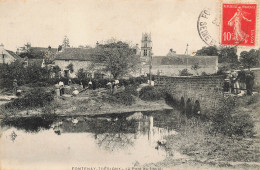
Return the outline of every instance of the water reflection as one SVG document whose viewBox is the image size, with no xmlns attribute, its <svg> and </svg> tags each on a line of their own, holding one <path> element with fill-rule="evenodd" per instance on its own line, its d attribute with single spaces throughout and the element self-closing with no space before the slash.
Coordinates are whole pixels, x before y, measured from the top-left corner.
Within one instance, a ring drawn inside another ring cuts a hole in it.
<svg viewBox="0 0 260 170">
<path fill-rule="evenodd" d="M 161 111 L 159 112 L 142 112 L 98 116 L 90 117 L 86 116 L 74 117 L 66 117 L 56 118 L 51 121 L 48 119 L 19 119 L 18 123 L 14 120 L 6 122 L 2 126 L 2 133 L 0 151 L 4 153 L 3 163 L 6 161 L 10 163 L 10 160 L 20 163 L 25 161 L 24 165 L 29 162 L 29 164 L 33 162 L 39 163 L 44 158 L 46 162 L 51 162 L 67 164 L 83 162 L 85 167 L 91 162 L 91 166 L 98 165 L 111 165 L 112 163 L 117 166 L 123 165 L 132 166 L 137 162 L 141 164 L 160 161 L 172 154 L 168 152 L 165 143 L 165 136 L 177 133 L 174 130 L 174 113 L 170 111 Z M 13 138 L 4 138 L 9 135 Z"/>
</svg>

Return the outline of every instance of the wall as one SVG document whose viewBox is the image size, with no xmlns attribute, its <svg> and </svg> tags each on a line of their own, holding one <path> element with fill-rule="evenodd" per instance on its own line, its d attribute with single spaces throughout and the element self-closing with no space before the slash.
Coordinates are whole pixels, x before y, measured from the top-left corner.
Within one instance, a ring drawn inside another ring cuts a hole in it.
<svg viewBox="0 0 260 170">
<path fill-rule="evenodd" d="M 192 65 L 157 65 L 153 65 L 151 71 L 153 75 L 158 75 L 158 73 L 163 76 L 178 76 L 180 71 L 184 70 L 182 69 L 187 69 L 189 73 L 193 74 L 194 75 L 201 75 L 203 71 L 204 72 L 208 74 L 215 74 L 217 71 L 214 65 L 210 65 L 200 66 L 200 68 L 196 70 L 197 71 L 191 69 Z M 149 73 L 149 66 L 147 65 L 145 65 L 143 69 L 144 74 Z"/>
<path fill-rule="evenodd" d="M 201 108 L 201 112 L 205 114 L 205 110 L 212 109 L 214 109 L 218 104 L 223 97 L 223 90 L 224 76 L 205 76 L 183 77 L 172 77 L 160 76 L 156 76 L 155 79 L 155 84 L 159 86 L 166 86 L 166 87 L 170 92 L 173 96 L 174 98 L 180 101 L 183 96 L 185 101 L 186 102 L 188 98 L 192 99 L 193 104 L 196 100 L 199 100 Z"/>
<path fill-rule="evenodd" d="M 74 72 L 69 75 L 72 79 L 73 78 L 77 77 L 78 70 L 82 68 L 83 69 L 86 71 L 91 64 L 91 61 L 75 60 L 55 60 L 55 65 L 59 66 L 61 69 L 63 75 L 64 77 L 64 70 L 69 70 L 66 68 L 69 64 L 73 64 L 73 66 Z M 98 71 L 96 70 L 103 70 L 101 69 L 105 66 L 103 66 L 100 64 L 101 65 L 97 65 L 95 69 L 92 70 L 92 77 L 94 77 L 94 73 Z M 105 76 L 110 76 L 110 74 L 109 73 L 105 73 L 104 72 Z"/>
<path fill-rule="evenodd" d="M 73 64 L 73 66 L 74 72 L 69 75 L 73 78 L 77 76 L 76 75 L 79 69 L 83 68 L 84 69 L 88 69 L 86 68 L 90 65 L 90 61 L 86 61 L 74 60 L 55 60 L 55 65 L 59 66 L 60 67 L 62 72 L 64 72 L 64 70 L 69 70 L 66 68 L 69 64 Z"/>
<path fill-rule="evenodd" d="M 194 56 L 175 54 L 177 55 L 171 56 L 153 56 L 152 59 L 152 66 L 151 70 L 152 74 L 157 75 L 159 74 L 165 76 L 178 76 L 180 72 L 184 69 L 187 69 L 189 73 L 193 74 L 195 76 L 200 75 L 204 72 L 207 74 L 213 74 L 217 72 L 218 70 L 218 57 L 216 56 Z M 146 63 L 143 67 L 143 74 L 149 73 L 149 58 L 147 58 Z M 197 71 L 191 68 L 195 66 L 198 66 Z"/>
<path fill-rule="evenodd" d="M 2 65 L 3 61 L 3 54 L 4 56 L 4 60 L 5 64 L 10 64 L 15 61 L 15 58 L 9 54 L 6 50 L 2 49 L 0 49 L 0 62 Z"/>
</svg>

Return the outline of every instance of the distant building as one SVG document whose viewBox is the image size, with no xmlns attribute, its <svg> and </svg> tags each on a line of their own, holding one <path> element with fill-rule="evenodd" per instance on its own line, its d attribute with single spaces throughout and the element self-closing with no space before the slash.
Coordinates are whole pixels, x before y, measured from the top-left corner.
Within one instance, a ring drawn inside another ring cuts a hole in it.
<svg viewBox="0 0 260 170">
<path fill-rule="evenodd" d="M 76 77 L 79 70 L 80 69 L 84 69 L 85 71 L 89 71 L 91 72 L 91 76 L 94 77 L 95 73 L 97 73 L 97 69 L 98 71 L 102 65 L 98 66 L 98 68 L 91 68 L 93 59 L 94 51 L 95 53 L 94 49 L 76 48 L 67 48 L 60 52 L 56 55 L 56 56 L 54 60 L 55 65 L 59 66 L 61 68 L 62 76 L 66 77 L 70 77 L 72 78 Z M 74 71 L 72 71 L 67 67 L 72 64 L 73 70 Z"/>
<path fill-rule="evenodd" d="M 152 59 L 152 68 L 151 70 L 152 74 L 156 75 L 173 76 L 178 76 L 180 72 L 184 69 L 187 69 L 189 73 L 190 73 L 196 76 L 197 75 L 201 75 L 203 72 L 207 74 L 213 74 L 217 72 L 218 70 L 218 56 L 194 56 L 175 54 L 177 55 L 171 56 L 153 56 Z M 144 73 L 149 73 L 149 66 L 148 64 L 144 66 Z"/>
<path fill-rule="evenodd" d="M 148 74 L 150 65 L 151 63 L 151 72 L 153 75 L 176 76 L 178 76 L 180 72 L 184 69 L 187 69 L 189 73 L 190 73 L 194 75 L 201 75 L 203 72 L 207 74 L 213 74 L 217 72 L 218 68 L 218 56 L 192 56 L 188 55 L 178 54 L 172 49 L 170 49 L 166 56 L 154 56 L 152 52 L 152 43 L 151 34 L 145 33 L 142 34 L 141 47 L 141 54 L 140 56 L 142 64 L 141 74 L 144 75 Z"/>
<path fill-rule="evenodd" d="M 2 43 L 0 46 L 0 59 L 1 57 L 0 62 L 0 64 L 10 64 L 18 59 L 20 59 L 20 58 L 17 54 L 12 51 L 4 49 L 4 45 Z"/>
<path fill-rule="evenodd" d="M 16 54 L 22 56 L 24 58 L 26 57 L 36 59 L 42 59 L 55 57 L 54 56 L 57 52 L 58 54 L 58 49 L 56 48 L 51 48 L 50 46 L 48 47 L 32 47 L 30 43 L 25 44 L 23 47 L 21 47 L 17 48 Z"/>
<path fill-rule="evenodd" d="M 151 33 L 147 34 L 149 33 L 144 33 L 142 34 L 141 47 L 141 61 L 144 62 L 149 62 L 149 56 L 153 55 L 152 54 L 152 46 Z"/>
</svg>

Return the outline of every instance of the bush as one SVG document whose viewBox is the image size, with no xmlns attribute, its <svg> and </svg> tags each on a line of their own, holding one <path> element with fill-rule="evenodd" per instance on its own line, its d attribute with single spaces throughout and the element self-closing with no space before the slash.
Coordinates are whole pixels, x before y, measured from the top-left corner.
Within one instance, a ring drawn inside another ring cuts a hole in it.
<svg viewBox="0 0 260 170">
<path fill-rule="evenodd" d="M 165 93 L 163 89 L 159 88 L 156 88 L 152 86 L 146 86 L 142 88 L 139 93 L 139 97 L 143 100 L 152 101 L 158 100 L 165 97 Z"/>
<path fill-rule="evenodd" d="M 230 98 L 223 99 L 218 109 L 217 110 L 211 118 L 213 131 L 217 133 L 221 133 L 228 136 L 250 136 L 254 135 L 254 130 L 253 132 L 254 124 L 251 117 L 251 116 L 238 109 L 235 109 L 237 105 L 236 103 L 237 103 L 235 98 L 229 97 Z"/>
<path fill-rule="evenodd" d="M 248 105 L 250 105 L 258 102 L 259 100 L 259 95 L 255 95 L 253 96 L 249 96 L 249 98 L 247 102 L 245 103 Z"/>
<path fill-rule="evenodd" d="M 125 92 L 135 96 L 138 96 L 137 87 L 138 86 L 133 85 L 129 85 L 125 87 Z"/>
<path fill-rule="evenodd" d="M 135 103 L 135 99 L 131 94 L 131 93 L 123 91 L 124 92 L 120 92 L 115 94 L 111 96 L 110 101 L 126 105 L 128 106 L 133 104 Z"/>
<path fill-rule="evenodd" d="M 186 69 L 182 69 L 184 70 L 179 71 L 179 76 L 191 76 L 192 74 L 187 71 L 189 70 Z"/>
<path fill-rule="evenodd" d="M 42 107 L 46 105 L 50 104 L 50 103 L 54 98 L 54 94 L 51 92 L 46 92 L 39 88 L 36 88 L 30 92 L 26 94 L 25 95 L 24 97 L 15 99 L 10 103 L 6 104 L 5 107 L 6 109 L 11 108 L 9 109 L 15 108 L 22 109 L 27 108 L 38 107 Z"/>
<path fill-rule="evenodd" d="M 209 75 L 205 72 L 202 72 L 201 75 L 202 76 L 206 76 Z"/>
<path fill-rule="evenodd" d="M 44 129 L 49 129 L 49 128 L 57 119 L 57 115 L 55 114 L 43 114 L 39 116 L 22 117 L 16 118 L 18 117 L 12 117 L 4 118 L 3 120 L 3 124 L 16 127 L 18 129 L 23 129 L 27 132 L 37 132 L 43 128 Z"/>
</svg>

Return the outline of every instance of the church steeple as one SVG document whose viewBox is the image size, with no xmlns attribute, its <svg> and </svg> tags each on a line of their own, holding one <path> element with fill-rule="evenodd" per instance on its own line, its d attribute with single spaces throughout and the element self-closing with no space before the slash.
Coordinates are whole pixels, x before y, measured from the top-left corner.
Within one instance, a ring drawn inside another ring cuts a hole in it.
<svg viewBox="0 0 260 170">
<path fill-rule="evenodd" d="M 141 47 L 141 57 L 147 59 L 149 58 L 149 56 L 152 52 L 152 46 L 151 33 L 147 34 L 149 33 L 144 33 L 142 34 Z"/>
</svg>

